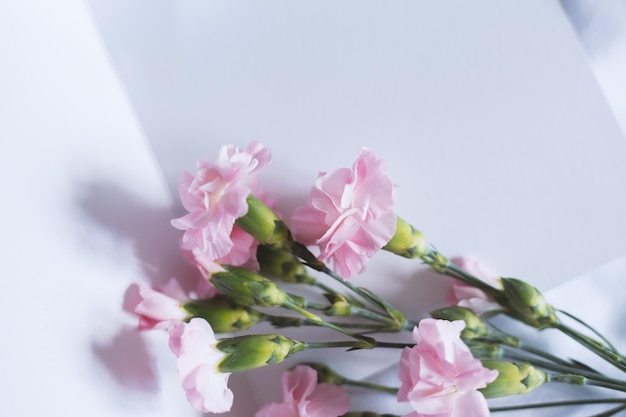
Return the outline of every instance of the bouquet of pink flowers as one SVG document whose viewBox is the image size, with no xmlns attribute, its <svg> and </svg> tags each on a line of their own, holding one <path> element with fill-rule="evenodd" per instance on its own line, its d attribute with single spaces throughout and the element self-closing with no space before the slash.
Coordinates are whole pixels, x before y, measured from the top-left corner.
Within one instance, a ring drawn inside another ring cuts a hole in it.
<svg viewBox="0 0 626 417">
<path fill-rule="evenodd" d="M 255 417 L 323 417 L 380 415 L 350 403 L 350 386 L 381 391 L 411 405 L 409 416 L 486 416 L 495 411 L 588 404 L 606 404 L 607 410 L 598 416 L 610 416 L 626 409 L 626 380 L 607 375 L 579 361 L 557 356 L 531 345 L 493 325 L 496 317 L 519 322 L 539 330 L 555 329 L 579 343 L 621 372 L 626 372 L 626 358 L 607 339 L 580 320 L 551 306 L 537 289 L 520 279 L 499 277 L 469 259 L 452 262 L 425 239 L 422 233 L 394 212 L 394 184 L 385 174 L 383 161 L 371 151 L 363 148 L 352 167 L 318 175 L 306 204 L 295 210 L 288 222 L 273 210 L 274 201 L 261 190 L 257 173 L 271 161 L 270 152 L 255 141 L 244 149 L 224 145 L 215 162 L 199 161 L 195 174 L 184 173 L 178 190 L 186 213 L 171 224 L 184 232 L 181 241 L 182 254 L 199 269 L 197 290 L 186 293 L 174 278 L 160 289 L 136 284 L 134 311 L 140 318 L 139 329 L 161 329 L 169 333 L 169 347 L 176 357 L 179 378 L 190 405 L 201 412 L 229 412 L 237 395 L 227 386 L 230 374 L 277 363 L 310 349 L 339 349 L 348 351 L 383 348 L 396 352 L 400 369 L 395 386 L 385 386 L 342 376 L 323 363 L 298 363 L 282 375 L 283 400 L 260 407 Z M 353 285 L 370 260 L 380 249 L 425 263 L 435 272 L 454 279 L 448 306 L 431 312 L 429 317 L 416 322 L 371 290 Z M 522 394 L 548 383 L 597 386 L 614 393 L 612 398 L 589 398 L 492 408 L 486 399 Z M 280 333 L 256 334 L 248 330 L 263 321 L 278 329 L 301 326 L 321 326 L 340 335 L 332 341 L 296 340 Z M 412 331 L 411 343 L 391 341 L 385 335 Z"/>
</svg>

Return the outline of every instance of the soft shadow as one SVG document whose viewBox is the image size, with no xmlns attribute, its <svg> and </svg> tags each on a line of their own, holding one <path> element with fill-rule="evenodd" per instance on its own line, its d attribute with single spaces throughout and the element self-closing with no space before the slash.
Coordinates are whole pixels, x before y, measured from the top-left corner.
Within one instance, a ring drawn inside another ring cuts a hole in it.
<svg viewBox="0 0 626 417">
<path fill-rule="evenodd" d="M 97 181 L 80 185 L 77 189 L 76 203 L 81 213 L 94 225 L 80 231 L 81 250 L 109 251 L 103 254 L 115 261 L 122 247 L 124 263 L 128 258 L 128 250 L 136 258 L 142 269 L 134 281 L 149 281 L 153 285 L 161 285 L 171 277 L 177 277 L 184 287 L 192 288 L 197 281 L 198 271 L 186 263 L 182 257 L 179 247 L 180 232 L 174 229 L 169 223 L 174 216 L 172 207 L 154 205 L 116 184 Z M 154 395 L 158 390 L 158 381 L 154 365 L 143 334 L 139 333 L 136 328 L 121 327 L 113 339 L 104 343 L 99 340 L 92 343 L 92 351 L 112 378 L 120 387 L 132 390 L 133 394 Z M 136 304 L 137 290 L 132 286 L 119 298 L 118 306 L 125 311 L 130 311 L 130 306 Z"/>
<path fill-rule="evenodd" d="M 145 276 L 155 285 L 162 284 L 170 278 L 174 276 L 180 280 L 183 286 L 191 286 L 196 278 L 197 271 L 185 262 L 181 255 L 179 247 L 180 232 L 171 226 L 170 220 L 176 216 L 173 207 L 153 206 L 115 184 L 103 182 L 93 182 L 80 187 L 77 199 L 78 204 L 85 215 L 97 225 L 121 241 L 130 242 L 135 256 L 139 259 Z"/>
<path fill-rule="evenodd" d="M 401 290 L 390 296 L 388 301 L 393 305 L 401 308 L 403 312 L 409 320 L 418 321 L 429 316 L 428 312 L 445 306 L 448 293 L 453 282 L 451 278 L 437 274 L 425 266 L 421 265 L 416 260 L 416 270 L 409 273 L 403 273 L 391 274 L 389 278 L 391 281 L 400 283 Z"/>
<path fill-rule="evenodd" d="M 121 386 L 126 389 L 131 389 L 154 393 L 158 391 L 158 387 L 157 380 L 154 369 L 145 341 L 135 328 L 122 328 L 120 332 L 113 338 L 109 344 L 98 344 L 94 343 L 92 347 L 95 356 L 107 365 L 107 369 L 114 380 Z"/>
</svg>

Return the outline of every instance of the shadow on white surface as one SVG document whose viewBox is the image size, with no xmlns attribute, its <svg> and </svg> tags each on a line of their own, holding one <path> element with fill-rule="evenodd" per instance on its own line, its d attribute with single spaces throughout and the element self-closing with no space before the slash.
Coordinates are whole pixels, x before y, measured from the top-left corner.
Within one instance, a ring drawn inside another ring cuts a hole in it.
<svg viewBox="0 0 626 417">
<path fill-rule="evenodd" d="M 122 327 L 116 335 L 107 342 L 94 342 L 92 347 L 94 355 L 102 362 L 121 390 L 128 391 L 128 396 L 133 391 L 142 391 L 155 396 L 159 390 L 158 383 L 158 378 L 151 355 L 144 336 L 137 331 L 136 327 Z"/>
<path fill-rule="evenodd" d="M 152 205 L 132 192 L 117 184 L 97 181 L 79 186 L 77 198 L 77 203 L 88 220 L 106 234 L 110 235 L 113 240 L 119 239 L 129 245 L 143 268 L 143 276 L 148 278 L 152 285 L 163 285 L 170 277 L 176 277 L 186 289 L 192 289 L 198 271 L 185 262 L 180 252 L 179 243 L 181 233 L 170 225 L 170 220 L 174 218 L 173 210 L 162 206 Z M 94 250 L 98 251 L 98 239 L 90 240 L 90 236 L 81 236 L 86 244 Z"/>
</svg>

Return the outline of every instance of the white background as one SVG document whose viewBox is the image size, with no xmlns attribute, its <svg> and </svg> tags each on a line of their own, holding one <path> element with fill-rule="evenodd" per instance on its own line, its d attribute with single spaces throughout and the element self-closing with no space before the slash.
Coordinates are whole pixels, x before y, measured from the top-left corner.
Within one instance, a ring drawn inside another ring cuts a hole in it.
<svg viewBox="0 0 626 417">
<path fill-rule="evenodd" d="M 35 0 L 21 2 L 0 1 L 0 170 L 5 197 L 0 205 L 0 254 L 4 270 L 0 280 L 1 331 L 4 342 L 0 359 L 1 415 L 99 416 L 194 415 L 177 384 L 172 357 L 161 334 L 136 334 L 134 318 L 122 310 L 125 289 L 134 281 L 162 282 L 172 275 L 188 275 L 177 254 L 177 235 L 168 220 L 181 213 L 173 191 L 182 169 L 192 170 L 197 157 L 213 158 L 223 142 L 243 146 L 255 138 L 273 150 L 274 161 L 261 178 L 286 215 L 302 202 L 318 171 L 350 165 L 363 145 L 385 158 L 389 175 L 397 185 L 397 209 L 446 254 L 478 256 L 502 274 L 522 277 L 547 290 L 623 254 L 626 243 L 626 221 L 623 214 L 626 144 L 576 36 L 557 1 L 411 2 L 331 1 L 313 3 L 220 1 L 68 1 L 57 4 Z M 447 285 L 416 264 L 383 254 L 371 264 L 363 281 L 417 317 L 439 304 Z M 253 393 L 245 392 L 247 375 L 233 378 L 240 400 L 233 415 L 252 415 L 258 404 L 277 398 L 278 386 L 253 384 Z M 358 377 L 385 366 L 394 359 L 364 356 L 359 361 L 375 365 L 354 370 Z M 277 373 L 279 369 L 250 373 L 251 382 Z"/>
</svg>

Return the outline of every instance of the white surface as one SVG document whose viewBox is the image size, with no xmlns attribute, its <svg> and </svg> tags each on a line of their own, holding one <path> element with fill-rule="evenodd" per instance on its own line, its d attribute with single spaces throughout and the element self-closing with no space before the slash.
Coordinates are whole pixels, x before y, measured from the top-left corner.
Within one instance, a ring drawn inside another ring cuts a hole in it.
<svg viewBox="0 0 626 417">
<path fill-rule="evenodd" d="M 626 0 L 561 0 L 561 4 L 568 15 L 581 40 L 589 59 L 589 63 L 613 113 L 621 126 L 623 132 L 626 132 Z"/>
<path fill-rule="evenodd" d="M 33 0 L 18 2 L 0 1 L 0 171 L 6 196 L 1 204 L 0 254 L 5 273 L 0 280 L 1 330 L 5 341 L 0 359 L 1 415 L 96 416 L 195 415 L 183 398 L 163 334 L 137 335 L 132 329 L 135 320 L 120 309 L 125 289 L 133 281 L 159 282 L 183 272 L 176 248 L 177 233 L 167 225 L 175 210 L 165 182 L 173 187 L 182 169 L 192 169 L 197 156 L 214 157 L 219 145 L 260 140 L 272 149 L 276 159 L 263 175 L 266 186 L 280 199 L 285 214 L 300 203 L 318 171 L 350 165 L 363 144 L 385 157 L 390 175 L 398 185 L 398 212 L 424 230 L 439 249 L 452 255 L 469 254 L 485 260 L 497 271 L 526 278 L 546 289 L 623 253 L 626 243 L 626 220 L 623 215 L 626 146 L 556 2 L 481 2 L 449 8 L 439 3 L 396 2 L 392 5 L 364 2 L 319 2 L 314 6 L 287 2 L 106 2 L 70 0 L 59 5 Z M 382 254 L 371 266 L 364 280 L 415 315 L 438 304 L 446 285 L 413 263 Z M 244 378 L 236 378 L 239 399 L 234 416 L 252 415 L 258 404 L 244 391 Z M 253 389 L 262 402 L 276 394 L 278 387 L 266 383 Z M 362 362 L 376 362 L 373 368 L 360 368 L 362 375 L 387 364 L 380 358 L 364 355 Z M 251 372 L 251 381 L 268 380 L 267 371 Z M 104 40 L 102 44 L 90 15 L 94 15 Z"/>
<path fill-rule="evenodd" d="M 82 1 L 65 1 L 63 6 L 42 2 L 0 2 L 0 144 L 0 172 L 3 194 L 0 221 L 0 257 L 3 269 L 0 279 L 0 333 L 3 341 L 0 353 L 0 416 L 91 416 L 95 417 L 196 415 L 184 399 L 164 335 L 139 335 L 135 330 L 136 320 L 122 310 L 123 295 L 131 281 L 161 282 L 180 269 L 176 234 L 169 226 L 171 199 L 132 110 L 109 62 Z"/>
<path fill-rule="evenodd" d="M 623 253 L 626 248 L 626 221 L 623 214 L 626 144 L 589 69 L 584 54 L 557 1 L 455 3 L 453 8 L 438 2 L 399 1 L 392 4 L 358 1 L 301 3 L 279 0 L 260 2 L 233 1 L 129 2 L 90 0 L 94 16 L 170 187 L 174 189 L 182 169 L 192 169 L 198 156 L 214 157 L 220 143 L 246 144 L 254 138 L 266 144 L 275 154 L 273 165 L 265 173 L 265 185 L 280 196 L 284 214 L 300 203 L 318 171 L 350 165 L 363 144 L 386 158 L 390 176 L 399 185 L 397 212 L 415 223 L 443 251 L 456 254 L 469 252 L 506 272 L 548 287 Z"/>
</svg>

